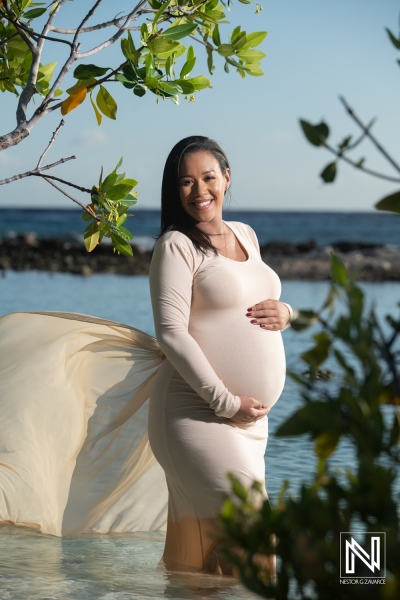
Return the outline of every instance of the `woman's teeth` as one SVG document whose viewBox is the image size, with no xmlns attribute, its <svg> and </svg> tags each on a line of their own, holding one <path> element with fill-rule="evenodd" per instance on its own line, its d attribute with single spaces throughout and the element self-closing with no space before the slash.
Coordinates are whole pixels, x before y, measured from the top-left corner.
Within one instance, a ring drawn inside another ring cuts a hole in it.
<svg viewBox="0 0 400 600">
<path fill-rule="evenodd" d="M 210 205 L 212 201 L 211 200 L 207 200 L 209 201 L 206 201 L 198 203 L 194 203 L 195 206 L 199 208 L 206 207 Z"/>
</svg>

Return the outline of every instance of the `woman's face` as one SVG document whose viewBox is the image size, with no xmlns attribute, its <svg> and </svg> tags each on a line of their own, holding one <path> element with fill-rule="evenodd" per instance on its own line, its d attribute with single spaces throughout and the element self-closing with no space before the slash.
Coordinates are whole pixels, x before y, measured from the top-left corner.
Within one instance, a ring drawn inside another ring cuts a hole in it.
<svg viewBox="0 0 400 600">
<path fill-rule="evenodd" d="M 186 212 L 199 223 L 209 223 L 222 218 L 222 206 L 225 192 L 230 182 L 230 176 L 229 169 L 223 175 L 218 161 L 211 152 L 204 151 L 200 151 L 186 154 L 181 161 L 179 179 L 180 200 Z"/>
</svg>

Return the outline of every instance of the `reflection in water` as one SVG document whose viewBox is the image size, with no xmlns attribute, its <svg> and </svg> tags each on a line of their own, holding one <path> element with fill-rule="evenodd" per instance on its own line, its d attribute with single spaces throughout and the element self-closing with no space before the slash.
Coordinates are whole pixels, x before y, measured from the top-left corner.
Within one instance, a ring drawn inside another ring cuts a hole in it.
<svg viewBox="0 0 400 600">
<path fill-rule="evenodd" d="M 244 589 L 233 579 L 186 573 L 178 574 L 168 573 L 160 563 L 165 538 L 163 533 L 90 535 L 59 538 L 41 533 L 31 529 L 0 524 L 0 598 L 10 600 L 25 598 L 32 600 L 95 600 L 162 599 L 219 599 L 223 600 L 254 599 L 254 595 Z"/>
</svg>

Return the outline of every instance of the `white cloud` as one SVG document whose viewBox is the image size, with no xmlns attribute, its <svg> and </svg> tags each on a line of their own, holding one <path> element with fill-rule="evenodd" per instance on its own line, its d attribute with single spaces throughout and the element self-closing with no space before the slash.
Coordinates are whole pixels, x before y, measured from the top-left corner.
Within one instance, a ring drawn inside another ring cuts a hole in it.
<svg viewBox="0 0 400 600">
<path fill-rule="evenodd" d="M 88 129 L 84 129 L 75 139 L 74 137 L 73 143 L 83 146 L 96 146 L 101 144 L 105 144 L 108 140 L 108 136 L 104 131 L 92 128 Z"/>
</svg>

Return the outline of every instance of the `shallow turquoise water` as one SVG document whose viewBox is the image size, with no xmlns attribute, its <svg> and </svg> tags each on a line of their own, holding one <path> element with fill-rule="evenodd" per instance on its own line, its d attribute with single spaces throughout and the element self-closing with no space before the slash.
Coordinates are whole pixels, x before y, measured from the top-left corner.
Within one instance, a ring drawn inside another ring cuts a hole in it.
<svg viewBox="0 0 400 600">
<path fill-rule="evenodd" d="M 158 567 L 163 548 L 164 534 L 89 535 L 61 539 L 24 528 L 2 525 L 0 529 L 0 600 L 81 600 L 176 599 L 245 599 L 256 597 L 231 580 L 207 576 L 171 576 L 162 568 Z M 5 278 L 0 278 L 0 316 L 14 311 L 39 310 L 53 310 L 79 312 L 127 323 L 153 335 L 153 328 L 147 277 L 95 276 L 86 279 L 68 274 L 24 273 L 8 273 Z M 275 438 L 273 431 L 299 405 L 298 391 L 289 379 L 282 396 L 270 414 L 270 435 L 266 456 L 267 487 L 271 496 L 276 497 L 284 479 L 290 479 L 292 490 L 296 489 L 299 482 L 310 477 L 313 470 L 314 458 L 311 445 L 307 440 Z M 299 308 L 318 308 L 324 299 L 327 289 L 326 282 L 292 282 L 283 282 L 282 299 Z M 376 301 L 378 313 L 395 312 L 400 296 L 400 283 L 363 284 L 369 301 Z M 284 333 L 288 367 L 297 370 L 302 369 L 298 356 L 310 345 L 310 333 L 299 334 L 289 330 Z M 340 467 L 351 465 L 352 453 L 349 445 L 343 444 L 335 454 L 334 463 Z"/>
</svg>

